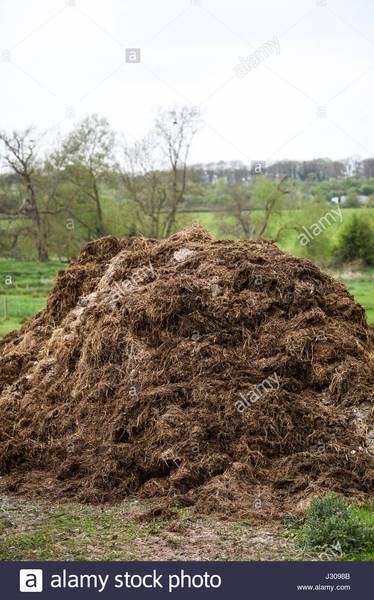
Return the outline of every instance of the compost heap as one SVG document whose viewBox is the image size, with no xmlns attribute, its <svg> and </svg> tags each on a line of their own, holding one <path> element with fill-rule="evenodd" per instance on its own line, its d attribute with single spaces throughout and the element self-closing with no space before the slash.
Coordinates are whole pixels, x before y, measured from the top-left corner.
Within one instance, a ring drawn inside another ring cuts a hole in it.
<svg viewBox="0 0 374 600">
<path fill-rule="evenodd" d="M 248 513 L 259 503 L 279 513 L 328 490 L 367 500 L 374 492 L 374 435 L 373 431 L 374 337 L 363 310 L 342 285 L 308 261 L 284 254 L 270 241 L 218 241 L 196 225 L 165 240 L 103 238 L 85 245 L 78 259 L 59 275 L 45 309 L 0 344 L 0 482 L 1 490 L 91 502 L 119 500 L 129 495 L 160 499 L 167 504 L 195 505 L 197 512 Z"/>
</svg>

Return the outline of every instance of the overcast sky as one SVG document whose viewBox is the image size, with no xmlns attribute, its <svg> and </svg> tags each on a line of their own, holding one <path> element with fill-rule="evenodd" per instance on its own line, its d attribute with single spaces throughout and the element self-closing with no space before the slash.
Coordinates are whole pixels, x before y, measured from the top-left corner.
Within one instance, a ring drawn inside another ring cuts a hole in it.
<svg viewBox="0 0 374 600">
<path fill-rule="evenodd" d="M 239 159 L 249 164 L 250 160 L 290 158 L 303 159 L 324 156 L 339 158 L 354 155 L 374 157 L 373 114 L 374 38 L 374 0 L 80 0 L 0 0 L 0 87 L 1 128 L 21 128 L 33 123 L 43 130 L 67 130 L 89 113 L 97 112 L 107 117 L 115 128 L 124 131 L 130 139 L 143 135 L 150 126 L 157 108 L 174 104 L 193 103 L 201 107 L 203 127 L 195 141 L 191 162 Z M 245 58 L 266 47 L 260 62 L 240 79 L 234 69 L 241 57 Z M 140 63 L 125 63 L 125 48 L 141 48 Z"/>
</svg>

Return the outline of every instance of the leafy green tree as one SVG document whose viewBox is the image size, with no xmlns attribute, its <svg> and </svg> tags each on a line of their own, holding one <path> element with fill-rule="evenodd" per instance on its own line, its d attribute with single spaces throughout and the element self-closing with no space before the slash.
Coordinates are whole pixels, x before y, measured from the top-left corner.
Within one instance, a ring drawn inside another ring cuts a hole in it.
<svg viewBox="0 0 374 600">
<path fill-rule="evenodd" d="M 335 252 L 338 262 L 344 263 L 358 260 L 367 266 L 374 265 L 374 227 L 372 221 L 368 220 L 367 215 L 361 214 L 353 214 L 352 218 L 344 228 L 340 235 L 338 243 Z"/>
<path fill-rule="evenodd" d="M 361 204 L 357 196 L 357 194 L 356 190 L 351 188 L 348 192 L 348 193 L 343 203 L 344 207 L 349 208 L 361 208 Z"/>
<path fill-rule="evenodd" d="M 270 219 L 272 215 L 280 210 L 288 193 L 285 183 L 285 177 L 278 184 L 264 176 L 259 176 L 255 178 L 250 186 L 244 185 L 227 185 L 222 200 L 224 206 L 230 218 L 230 222 L 228 226 L 224 223 L 221 229 L 223 233 L 245 238 L 246 239 L 259 239 L 265 237 L 268 230 Z"/>
<path fill-rule="evenodd" d="M 7 172 L 12 174 L 13 178 L 10 188 L 1 201 L 0 212 L 6 213 L 11 225 L 8 232 L 11 240 L 10 247 L 14 247 L 18 242 L 19 238 L 26 237 L 34 246 L 39 261 L 44 262 L 48 261 L 48 233 L 50 221 L 53 216 L 60 212 L 61 208 L 56 205 L 56 187 L 52 186 L 47 190 L 47 179 L 44 172 L 44 166 L 40 156 L 40 139 L 35 130 L 31 127 L 21 131 L 14 131 L 10 133 L 1 130 L 0 135 L 2 162 Z M 17 190 L 15 195 L 13 183 Z"/>
<path fill-rule="evenodd" d="M 372 178 L 362 182 L 359 187 L 359 193 L 363 195 L 369 196 L 374 194 L 374 179 Z"/>
<path fill-rule="evenodd" d="M 64 168 L 64 174 L 73 187 L 75 192 L 82 202 L 91 206 L 94 210 L 96 221 L 96 236 L 105 235 L 106 231 L 104 223 L 101 187 L 113 163 L 113 156 L 115 141 L 115 134 L 111 129 L 106 118 L 94 114 L 84 119 L 68 136 L 63 144 L 60 154 Z"/>
</svg>

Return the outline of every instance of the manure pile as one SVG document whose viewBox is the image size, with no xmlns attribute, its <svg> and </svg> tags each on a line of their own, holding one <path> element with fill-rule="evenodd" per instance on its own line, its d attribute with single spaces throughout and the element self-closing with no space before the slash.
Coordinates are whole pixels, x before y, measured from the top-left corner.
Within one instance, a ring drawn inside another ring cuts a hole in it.
<svg viewBox="0 0 374 600">
<path fill-rule="evenodd" d="M 45 310 L 0 343 L 0 490 L 90 502 L 117 501 L 129 495 L 162 499 L 161 505 L 195 505 L 197 512 L 250 513 L 261 507 L 263 511 L 277 513 L 300 506 L 311 496 L 331 490 L 366 500 L 374 495 L 374 333 L 366 323 L 364 311 L 343 286 L 308 261 L 286 255 L 269 241 L 218 241 L 196 225 L 162 241 L 140 238 L 119 240 L 110 236 L 87 244 L 74 264 L 59 274 Z"/>
</svg>

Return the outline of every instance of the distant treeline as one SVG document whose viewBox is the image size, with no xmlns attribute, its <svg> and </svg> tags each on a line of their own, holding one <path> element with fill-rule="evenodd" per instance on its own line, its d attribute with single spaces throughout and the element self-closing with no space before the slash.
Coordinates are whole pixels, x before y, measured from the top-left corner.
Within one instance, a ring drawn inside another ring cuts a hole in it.
<svg viewBox="0 0 374 600">
<path fill-rule="evenodd" d="M 334 161 L 327 158 L 319 158 L 306 161 L 286 160 L 276 161 L 270 164 L 263 160 L 253 161 L 249 166 L 240 161 L 220 161 L 213 163 L 195 164 L 191 168 L 193 178 L 197 181 L 212 184 L 222 177 L 227 183 L 236 184 L 248 182 L 255 175 L 262 174 L 274 179 L 280 178 L 284 176 L 291 179 L 303 181 L 312 180 L 325 181 L 331 179 L 345 179 L 353 177 L 360 179 L 366 179 L 374 177 L 374 157 L 362 160 L 351 158 L 338 161 Z"/>
</svg>

